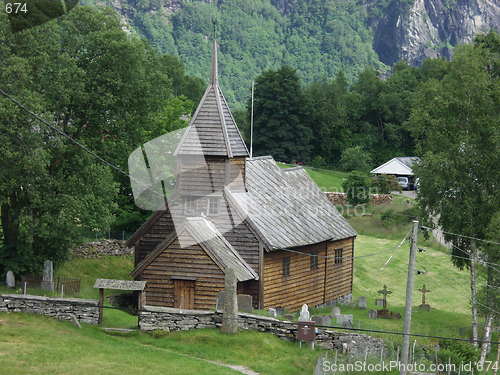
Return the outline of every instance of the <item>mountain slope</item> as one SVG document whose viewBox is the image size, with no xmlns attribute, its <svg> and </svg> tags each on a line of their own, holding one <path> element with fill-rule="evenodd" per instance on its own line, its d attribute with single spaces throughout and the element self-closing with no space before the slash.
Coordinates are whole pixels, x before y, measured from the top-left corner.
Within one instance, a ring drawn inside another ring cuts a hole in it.
<svg viewBox="0 0 500 375">
<path fill-rule="evenodd" d="M 412 64 L 419 64 L 425 57 L 450 56 L 454 45 L 469 41 L 478 33 L 500 28 L 500 8 L 495 0 L 252 0 L 217 0 L 218 37 L 220 46 L 221 83 L 230 102 L 242 105 L 247 100 L 251 81 L 264 70 L 276 68 L 284 64 L 294 67 L 306 83 L 331 78 L 342 69 L 350 81 L 369 65 L 381 72 L 388 71 L 388 66 L 402 59 Z M 85 4 L 100 4 L 113 7 L 121 16 L 125 26 L 144 36 L 161 52 L 179 55 L 185 64 L 189 73 L 207 80 L 210 57 L 210 37 L 212 33 L 212 19 L 216 9 L 206 0 L 81 0 Z"/>
</svg>

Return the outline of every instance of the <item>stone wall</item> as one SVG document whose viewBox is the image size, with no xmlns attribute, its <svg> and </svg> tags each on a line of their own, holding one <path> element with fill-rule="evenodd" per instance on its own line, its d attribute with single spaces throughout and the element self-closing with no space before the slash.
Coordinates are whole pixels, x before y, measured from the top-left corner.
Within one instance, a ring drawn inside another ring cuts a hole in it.
<svg viewBox="0 0 500 375">
<path fill-rule="evenodd" d="M 20 312 L 38 314 L 47 316 L 62 320 L 73 320 L 73 316 L 80 322 L 91 324 L 97 324 L 99 315 L 98 304 L 97 300 L 93 300 L 70 298 L 56 298 L 39 296 L 25 295 L 10 295 L 0 295 L 0 312 Z"/>
<path fill-rule="evenodd" d="M 97 258 L 107 256 L 112 256 L 133 255 L 133 249 L 125 246 L 126 241 L 116 240 L 110 239 L 112 240 L 104 240 L 86 243 L 72 250 L 73 256 L 83 258 Z"/>
<path fill-rule="evenodd" d="M 347 200 L 346 193 L 338 192 L 325 192 L 325 194 L 332 204 L 341 206 L 343 205 L 347 205 Z M 389 194 L 370 194 L 370 203 L 376 205 L 380 205 L 390 203 L 392 200 L 392 196 Z"/>
<path fill-rule="evenodd" d="M 156 330 L 175 331 L 203 328 L 217 328 L 222 324 L 222 312 L 216 311 L 181 310 L 173 308 L 146 306 L 139 314 L 139 326 L 141 330 L 150 331 Z M 382 339 L 360 334 L 339 332 L 325 329 L 318 329 L 316 340 L 316 346 L 327 349 L 336 349 L 358 355 L 364 355 L 367 349 L 369 354 L 379 354 L 384 344 Z M 290 321 L 282 321 L 274 318 L 246 313 L 239 313 L 239 327 L 244 330 L 253 330 L 271 333 L 282 339 L 289 341 L 294 341 L 296 336 L 297 324 Z"/>
</svg>

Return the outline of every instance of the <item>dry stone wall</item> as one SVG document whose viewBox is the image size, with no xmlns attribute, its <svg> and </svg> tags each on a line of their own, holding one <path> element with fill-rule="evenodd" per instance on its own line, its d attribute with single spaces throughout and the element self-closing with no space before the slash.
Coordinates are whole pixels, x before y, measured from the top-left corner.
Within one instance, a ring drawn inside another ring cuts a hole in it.
<svg viewBox="0 0 500 375">
<path fill-rule="evenodd" d="M 325 194 L 329 200 L 332 204 L 342 206 L 347 205 L 347 197 L 346 193 L 338 192 L 325 192 Z M 375 205 L 379 205 L 391 203 L 393 197 L 389 194 L 370 194 L 370 202 Z"/>
<path fill-rule="evenodd" d="M 39 296 L 25 295 L 10 295 L 0 295 L 0 312 L 18 312 L 38 314 L 55 318 L 61 320 L 72 320 L 75 318 L 80 322 L 91 324 L 97 324 L 99 315 L 98 302 L 93 300 L 70 298 L 56 298 Z"/>
<path fill-rule="evenodd" d="M 80 246 L 72 250 L 73 256 L 81 258 L 97 258 L 107 256 L 112 256 L 133 255 L 133 248 L 127 248 L 125 245 L 126 241 L 116 240 L 101 240 L 87 243 Z"/>
<path fill-rule="evenodd" d="M 146 306 L 139 314 L 139 326 L 141 330 L 150 331 L 160 330 L 173 331 L 220 327 L 222 323 L 222 312 L 216 311 L 183 310 L 179 309 L 153 306 Z M 336 349 L 356 355 L 365 355 L 367 350 L 369 355 L 379 354 L 384 346 L 382 339 L 360 334 L 338 332 L 325 329 L 318 329 L 316 340 L 316 345 L 325 349 Z M 295 341 L 297 329 L 297 324 L 290 321 L 282 321 L 274 318 L 246 313 L 238 313 L 238 320 L 241 330 L 254 330 L 273 334 L 282 339 L 289 341 Z"/>
</svg>

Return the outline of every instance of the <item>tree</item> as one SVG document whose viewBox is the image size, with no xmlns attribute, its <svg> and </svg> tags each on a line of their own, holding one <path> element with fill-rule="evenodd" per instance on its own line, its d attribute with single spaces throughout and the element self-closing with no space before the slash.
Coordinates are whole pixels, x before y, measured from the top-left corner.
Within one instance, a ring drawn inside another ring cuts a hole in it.
<svg viewBox="0 0 500 375">
<path fill-rule="evenodd" d="M 309 160 L 311 149 L 310 145 L 312 132 L 305 124 L 306 113 L 304 109 L 305 100 L 296 71 L 288 67 L 283 67 L 276 71 L 268 71 L 259 76 L 256 81 L 255 90 L 254 117 L 254 150 L 256 155 L 273 155 L 277 160 L 286 161 L 300 161 Z M 247 106 L 247 112 L 251 110 L 250 102 Z"/>
<path fill-rule="evenodd" d="M 498 103 L 500 103 L 500 92 L 498 88 L 498 72 L 491 68 L 498 60 L 498 50 L 476 46 L 468 45 L 457 48 L 453 59 L 448 67 L 448 71 L 441 80 L 431 79 L 423 84 L 416 95 L 409 124 L 413 130 L 417 143 L 418 153 L 423 156 L 422 163 L 415 168 L 416 175 L 420 178 L 419 204 L 427 218 L 433 218 L 445 232 L 462 234 L 471 238 L 454 236 L 445 234 L 445 239 L 453 244 L 453 261 L 458 268 L 469 267 L 471 274 L 473 338 L 478 340 L 477 277 L 477 261 L 484 250 L 483 243 L 470 238 L 484 239 L 487 235 L 487 229 L 500 203 L 500 193 L 498 186 L 500 179 L 498 165 L 500 165 L 500 119 L 498 115 Z"/>
<path fill-rule="evenodd" d="M 371 158 L 370 154 L 359 146 L 353 146 L 345 149 L 342 153 L 340 161 L 340 167 L 345 171 L 351 171 L 355 170 L 359 171 L 368 172 L 371 167 Z"/>
<path fill-rule="evenodd" d="M 78 7 L 66 16 L 38 27 L 14 34 L 9 32 L 6 15 L 0 15 L 0 82 L 5 90 L 78 142 L 125 170 L 128 153 L 141 143 L 158 128 L 157 114 L 168 106 L 171 90 L 167 67 L 156 53 L 142 41 L 128 35 L 122 30 L 119 18 L 110 10 L 82 7 Z M 119 191 L 124 202 L 132 207 L 128 178 L 105 165 L 68 139 L 51 130 L 0 95 L 0 195 L 2 238 L 0 244 L 0 273 L 8 267 L 17 272 L 38 271 L 44 259 L 51 259 L 59 263 L 67 256 L 69 248 L 90 232 L 108 229 L 115 219 Z"/>
<path fill-rule="evenodd" d="M 347 195 L 347 199 L 350 204 L 355 205 L 363 204 L 368 203 L 370 197 L 369 193 L 370 187 L 370 182 L 369 177 L 365 174 L 358 171 L 354 171 L 349 174 L 347 178 L 343 184 L 343 190 Z"/>
</svg>

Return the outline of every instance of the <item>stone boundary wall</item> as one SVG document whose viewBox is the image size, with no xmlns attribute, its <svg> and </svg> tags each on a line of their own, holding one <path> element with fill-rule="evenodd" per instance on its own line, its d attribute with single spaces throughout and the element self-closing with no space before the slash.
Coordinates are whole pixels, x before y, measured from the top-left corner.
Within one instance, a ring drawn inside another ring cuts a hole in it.
<svg viewBox="0 0 500 375">
<path fill-rule="evenodd" d="M 222 311 L 185 310 L 173 308 L 150 306 L 146 306 L 139 314 L 139 326 L 141 330 L 148 331 L 160 330 L 173 331 L 220 327 L 222 320 Z M 358 355 L 364 355 L 367 349 L 369 355 L 379 355 L 384 345 L 384 340 L 361 334 L 338 332 L 326 329 L 319 329 L 316 338 L 316 345 L 325 349 L 336 349 Z M 242 330 L 253 330 L 271 333 L 282 339 L 294 342 L 298 324 L 290 321 L 282 321 L 274 318 L 246 313 L 239 313 L 239 325 Z"/>
<path fill-rule="evenodd" d="M 62 320 L 73 320 L 74 316 L 80 322 L 91 324 L 97 324 L 99 313 L 98 302 L 94 300 L 71 298 L 57 298 L 28 295 L 8 295 L 0 295 L 0 312 L 18 312 L 38 314 L 47 316 Z"/>
<path fill-rule="evenodd" d="M 335 205 L 347 205 L 346 193 L 338 192 L 325 192 L 325 194 L 331 203 Z M 392 196 L 389 194 L 370 194 L 370 203 L 376 205 L 380 205 L 390 203 L 392 200 Z"/>
<path fill-rule="evenodd" d="M 126 241 L 111 239 L 113 240 L 105 240 L 95 241 L 83 244 L 77 247 L 72 250 L 72 256 L 80 258 L 98 258 L 106 256 L 112 256 L 133 255 L 133 248 L 127 248 L 125 245 Z"/>
</svg>

